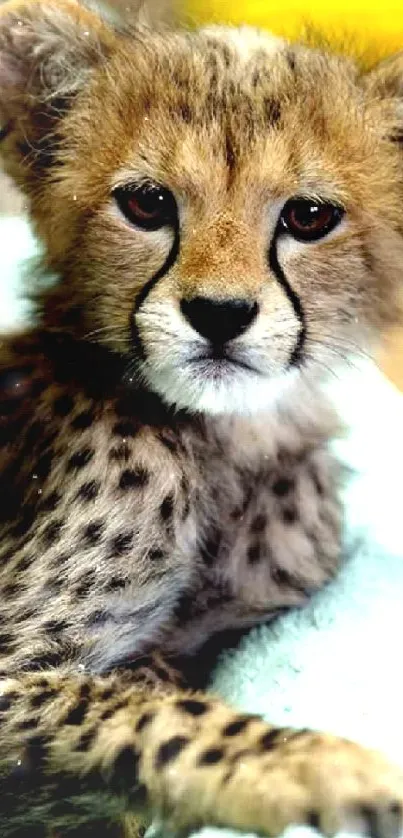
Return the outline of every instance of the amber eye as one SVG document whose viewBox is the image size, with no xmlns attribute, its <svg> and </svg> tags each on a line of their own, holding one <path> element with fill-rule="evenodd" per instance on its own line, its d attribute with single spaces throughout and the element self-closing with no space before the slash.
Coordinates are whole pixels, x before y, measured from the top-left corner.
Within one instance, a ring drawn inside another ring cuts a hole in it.
<svg viewBox="0 0 403 838">
<path fill-rule="evenodd" d="M 289 200 L 284 207 L 280 219 L 280 226 L 296 239 L 300 241 L 315 241 L 323 237 L 336 227 L 343 215 L 343 208 L 329 203 L 324 203 L 307 199 L 298 198 Z"/>
<path fill-rule="evenodd" d="M 173 226 L 177 218 L 177 209 L 175 199 L 170 191 L 162 187 L 151 183 L 147 183 L 139 186 L 131 185 L 120 187 L 114 190 L 114 197 L 121 211 L 130 222 L 138 227 L 149 231 L 156 230 L 165 226 Z"/>
</svg>

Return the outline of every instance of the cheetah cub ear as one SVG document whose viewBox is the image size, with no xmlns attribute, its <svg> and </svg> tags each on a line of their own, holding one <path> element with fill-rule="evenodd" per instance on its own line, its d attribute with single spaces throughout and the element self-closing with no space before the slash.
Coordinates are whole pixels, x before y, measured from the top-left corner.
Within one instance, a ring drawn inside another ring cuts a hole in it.
<svg viewBox="0 0 403 838">
<path fill-rule="evenodd" d="M 366 74 L 364 78 L 364 83 L 371 107 L 378 117 L 377 121 L 385 139 L 398 144 L 403 154 L 403 51 L 383 61 L 377 66 Z"/>
<path fill-rule="evenodd" d="M 97 15 L 74 0 L 11 0 L 0 7 L 0 149 L 8 170 L 22 186 L 28 168 L 46 164 L 46 158 L 51 155 L 55 129 L 59 118 L 63 115 L 94 69 L 104 61 L 113 47 L 115 36 L 113 28 Z"/>
</svg>

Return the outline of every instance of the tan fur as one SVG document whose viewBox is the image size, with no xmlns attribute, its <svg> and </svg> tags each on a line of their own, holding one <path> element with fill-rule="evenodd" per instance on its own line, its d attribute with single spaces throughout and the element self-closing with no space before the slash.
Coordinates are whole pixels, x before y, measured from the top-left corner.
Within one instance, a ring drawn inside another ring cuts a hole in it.
<svg viewBox="0 0 403 838">
<path fill-rule="evenodd" d="M 38 305 L 38 325 L 26 334 L 2 341 L 0 379 L 1 502 L 0 633 L 0 801 L 1 835 L 14 836 L 23 828 L 47 835 L 116 834 L 156 814 L 170 827 L 187 830 L 205 822 L 276 835 L 290 823 L 310 822 L 329 834 L 352 820 L 375 836 L 394 838 L 401 826 L 403 779 L 378 756 L 326 735 L 269 728 L 259 719 L 239 716 L 214 699 L 190 693 L 175 658 L 195 654 L 213 633 L 263 622 L 290 605 L 299 605 L 337 573 L 341 552 L 340 471 L 329 446 L 339 428 L 317 382 L 330 365 L 332 370 L 398 318 L 402 258 L 401 60 L 364 75 L 351 61 L 246 30 L 212 29 L 194 33 L 136 23 L 130 31 L 118 30 L 72 0 L 2 6 L 0 17 L 0 147 L 7 170 L 24 190 L 44 252 L 40 275 L 29 277 Z M 232 341 L 238 356 L 233 370 L 216 383 L 188 361 L 205 346 L 181 314 L 181 304 L 201 295 L 222 303 L 229 297 L 259 306 L 253 326 Z M 144 232 L 127 222 L 112 196 L 117 187 L 149 179 L 171 190 L 178 204 L 179 228 Z M 276 232 L 283 203 L 298 195 L 341 204 L 346 212 L 339 227 L 317 244 L 304 245 Z M 303 350 L 298 365 L 289 361 L 303 329 Z M 41 283 L 50 273 L 58 276 L 57 284 Z"/>
</svg>

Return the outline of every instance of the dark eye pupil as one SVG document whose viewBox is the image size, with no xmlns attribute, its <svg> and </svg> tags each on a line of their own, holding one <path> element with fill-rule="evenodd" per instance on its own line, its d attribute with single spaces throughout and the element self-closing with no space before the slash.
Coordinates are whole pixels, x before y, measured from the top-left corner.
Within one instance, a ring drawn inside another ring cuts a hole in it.
<svg viewBox="0 0 403 838">
<path fill-rule="evenodd" d="M 139 207 L 144 212 L 150 215 L 162 213 L 164 210 L 165 196 L 163 192 L 157 188 L 146 188 L 143 190 L 137 190 L 133 197 L 132 201 L 137 203 Z"/>
<path fill-rule="evenodd" d="M 320 209 L 318 205 L 306 202 L 302 202 L 300 205 L 295 208 L 294 213 L 295 220 L 303 227 L 312 225 L 318 218 Z"/>
</svg>

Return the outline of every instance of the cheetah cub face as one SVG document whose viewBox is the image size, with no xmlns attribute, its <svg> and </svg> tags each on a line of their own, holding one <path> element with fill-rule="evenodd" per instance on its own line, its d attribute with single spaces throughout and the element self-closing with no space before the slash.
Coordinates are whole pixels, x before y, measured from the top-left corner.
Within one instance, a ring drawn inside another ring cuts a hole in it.
<svg viewBox="0 0 403 838">
<path fill-rule="evenodd" d="M 60 276 L 59 286 L 43 300 L 45 323 L 99 343 L 121 358 L 127 383 L 140 380 L 172 406 L 208 413 L 242 413 L 264 409 L 297 379 L 332 368 L 396 317 L 403 256 L 402 223 L 402 57 L 364 74 L 351 60 L 288 44 L 252 30 L 153 31 L 140 27 L 120 32 L 71 0 L 29 3 L 20 17 L 20 6 L 7 5 L 0 19 L 0 104 L 5 165 L 27 192 L 36 228 L 46 247 L 45 265 Z"/>
</svg>

